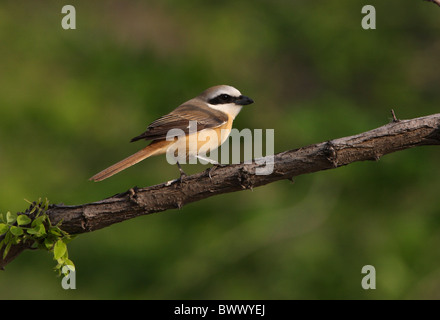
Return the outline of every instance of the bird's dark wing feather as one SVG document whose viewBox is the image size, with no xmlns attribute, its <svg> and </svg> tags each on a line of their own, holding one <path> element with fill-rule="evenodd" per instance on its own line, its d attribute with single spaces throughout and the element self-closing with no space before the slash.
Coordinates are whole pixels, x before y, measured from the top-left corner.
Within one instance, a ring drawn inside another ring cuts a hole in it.
<svg viewBox="0 0 440 320">
<path fill-rule="evenodd" d="M 198 131 L 208 128 L 215 128 L 227 122 L 228 118 L 227 114 L 211 108 L 202 107 L 202 102 L 191 100 L 183 104 L 168 114 L 161 117 L 150 124 L 145 132 L 131 140 L 132 142 L 143 139 L 148 140 L 154 140 L 165 139 L 168 132 L 172 129 L 181 129 L 186 134 L 190 131 L 189 127 L 190 121 L 196 121 L 197 125 L 197 131 Z"/>
</svg>

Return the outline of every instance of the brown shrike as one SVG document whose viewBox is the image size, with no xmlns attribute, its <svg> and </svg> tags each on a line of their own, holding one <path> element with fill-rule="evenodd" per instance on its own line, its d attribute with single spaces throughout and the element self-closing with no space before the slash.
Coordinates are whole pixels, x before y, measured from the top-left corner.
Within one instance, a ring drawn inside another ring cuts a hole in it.
<svg viewBox="0 0 440 320">
<path fill-rule="evenodd" d="M 156 155 L 164 154 L 173 144 L 178 143 L 186 150 L 186 157 L 193 156 L 205 160 L 209 160 L 203 157 L 199 157 L 198 154 L 201 148 L 213 150 L 219 147 L 228 137 L 231 131 L 233 121 L 244 105 L 248 105 L 254 102 L 252 99 L 241 94 L 239 90 L 231 86 L 224 85 L 220 85 L 209 88 L 196 97 L 182 104 L 168 114 L 161 117 L 150 124 L 145 132 L 138 136 L 131 139 L 131 142 L 143 139 L 152 141 L 149 145 L 134 154 L 107 168 L 90 178 L 93 181 L 101 181 L 151 156 Z M 167 140 L 167 133 L 173 129 L 181 129 L 185 136 L 185 139 L 181 139 Z M 197 143 L 193 147 L 189 141 L 195 133 L 197 136 Z M 194 120 L 197 126 L 195 132 L 191 132 L 189 123 Z M 216 139 L 198 139 L 202 136 L 217 137 Z M 177 162 L 181 175 L 184 174 L 180 167 L 179 162 Z"/>
</svg>

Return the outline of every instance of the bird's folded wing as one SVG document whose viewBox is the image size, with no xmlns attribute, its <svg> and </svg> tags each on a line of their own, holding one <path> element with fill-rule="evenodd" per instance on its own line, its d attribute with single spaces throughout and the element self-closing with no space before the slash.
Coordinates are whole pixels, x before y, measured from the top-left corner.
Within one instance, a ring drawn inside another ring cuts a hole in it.
<svg viewBox="0 0 440 320">
<path fill-rule="evenodd" d="M 228 117 L 227 114 L 200 104 L 198 101 L 193 101 L 191 100 L 186 103 L 181 105 L 170 113 L 161 117 L 150 124 L 145 132 L 131 140 L 133 142 L 141 139 L 154 140 L 165 139 L 170 129 L 180 129 L 184 134 L 188 134 L 190 130 L 190 121 L 195 121 L 197 125 L 197 131 L 209 128 L 215 128 L 220 126 L 228 121 Z M 192 126 L 191 130 L 194 130 Z"/>
</svg>

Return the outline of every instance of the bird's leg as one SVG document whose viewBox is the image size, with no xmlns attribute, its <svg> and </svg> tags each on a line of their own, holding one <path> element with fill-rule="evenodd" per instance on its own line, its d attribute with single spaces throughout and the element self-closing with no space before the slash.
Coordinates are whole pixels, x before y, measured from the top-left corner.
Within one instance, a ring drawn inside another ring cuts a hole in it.
<svg viewBox="0 0 440 320">
<path fill-rule="evenodd" d="M 215 171 L 216 169 L 220 167 L 221 168 L 228 166 L 225 164 L 216 163 L 218 164 L 214 164 L 211 168 L 208 169 L 208 175 L 211 180 L 212 180 L 212 178 L 211 173 Z"/>
<path fill-rule="evenodd" d="M 165 183 L 167 184 L 164 185 L 169 186 L 175 183 L 176 182 L 183 183 L 183 179 L 188 176 L 186 174 L 181 167 L 180 163 L 177 161 L 176 163 L 178 167 L 180 173 L 180 177 L 177 179 L 171 180 Z"/>
<path fill-rule="evenodd" d="M 180 180 L 181 183 L 184 177 L 185 178 L 187 176 L 185 172 L 183 170 L 179 162 L 177 161 L 176 163 L 178 167 L 180 174 L 180 178 L 177 180 Z"/>
<path fill-rule="evenodd" d="M 198 155 L 197 154 L 197 158 L 208 162 L 212 164 L 213 166 L 207 170 L 208 175 L 210 179 L 211 181 L 212 179 L 211 173 L 216 169 L 219 167 L 224 167 L 227 165 L 224 165 L 212 159 Z"/>
</svg>

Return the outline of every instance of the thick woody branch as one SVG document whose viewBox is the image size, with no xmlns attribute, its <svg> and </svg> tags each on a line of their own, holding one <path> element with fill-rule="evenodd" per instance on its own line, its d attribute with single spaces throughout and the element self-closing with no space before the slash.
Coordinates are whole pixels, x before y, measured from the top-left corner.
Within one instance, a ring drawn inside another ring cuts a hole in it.
<svg viewBox="0 0 440 320">
<path fill-rule="evenodd" d="M 286 179 L 290 180 L 294 177 L 304 174 L 335 168 L 359 161 L 371 160 L 376 161 L 386 154 L 418 146 L 433 145 L 440 145 L 440 113 L 424 117 L 408 120 L 398 120 L 392 111 L 393 118 L 392 122 L 376 129 L 356 135 L 327 141 L 297 149 L 286 151 L 273 156 L 273 172 L 268 175 L 255 175 L 256 169 L 264 165 L 255 163 L 230 165 L 209 170 L 186 177 L 182 182 L 176 181 L 139 189 L 135 188 L 128 191 L 97 202 L 73 206 L 61 205 L 52 205 L 47 212 L 52 222 L 57 223 L 62 220 L 62 229 L 72 234 L 77 234 L 94 231 L 139 216 L 179 208 L 190 203 L 221 194 L 255 188 L 276 181 Z M 0 268 L 7 264 L 26 247 L 13 247 L 4 261 L 0 251 Z"/>
</svg>

